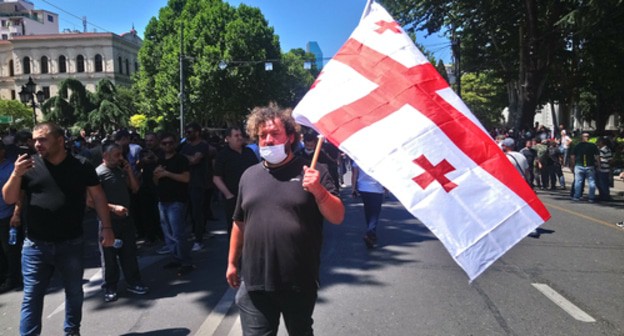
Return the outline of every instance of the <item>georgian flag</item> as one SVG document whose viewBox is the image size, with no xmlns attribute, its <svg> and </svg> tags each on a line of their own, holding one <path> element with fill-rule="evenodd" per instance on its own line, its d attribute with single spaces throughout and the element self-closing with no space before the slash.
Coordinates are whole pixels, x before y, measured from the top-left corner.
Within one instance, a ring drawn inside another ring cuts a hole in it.
<svg viewBox="0 0 624 336">
<path fill-rule="evenodd" d="M 471 281 L 529 233 L 550 218 L 548 211 L 475 117 L 416 47 L 406 33 L 380 5 L 369 1 L 359 25 L 345 44 L 325 67 L 309 91 L 292 113 L 299 123 L 314 128 L 354 160 L 363 170 L 390 190 L 413 215 L 421 220 L 442 242 L 456 262 L 465 270 Z"/>
</svg>

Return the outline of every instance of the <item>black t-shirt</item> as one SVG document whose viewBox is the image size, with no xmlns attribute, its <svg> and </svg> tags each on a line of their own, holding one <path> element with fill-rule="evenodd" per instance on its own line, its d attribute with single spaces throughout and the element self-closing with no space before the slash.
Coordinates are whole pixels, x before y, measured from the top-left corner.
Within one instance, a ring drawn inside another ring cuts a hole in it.
<svg viewBox="0 0 624 336">
<path fill-rule="evenodd" d="M 108 201 L 108 203 L 123 206 L 130 210 L 130 195 L 127 182 L 127 174 L 120 167 L 112 168 L 108 167 L 104 164 L 100 164 L 96 169 L 97 174 Z M 110 214 L 114 218 L 117 216 L 113 213 Z"/>
<path fill-rule="evenodd" d="M 157 189 L 159 202 L 185 202 L 188 198 L 188 183 L 179 182 L 167 177 L 163 177 L 159 179 Z M 189 170 L 189 164 L 187 158 L 180 154 L 175 153 L 170 159 L 164 158 L 159 161 L 159 165 L 163 166 L 167 171 L 178 174 Z"/>
<path fill-rule="evenodd" d="M 316 288 L 319 274 L 323 218 L 313 195 L 302 189 L 303 167 L 307 162 L 296 156 L 292 161 L 281 167 L 274 169 L 268 169 L 261 163 L 250 167 L 241 178 L 234 220 L 244 222 L 244 242 L 242 254 L 242 276 L 249 291 L 257 290 L 272 291 L 297 288 L 308 289 Z M 317 167 L 321 175 L 321 183 L 331 193 L 336 194 L 334 183 L 323 164 Z"/>
<path fill-rule="evenodd" d="M 244 147 L 241 153 L 239 153 L 228 146 L 225 146 L 216 156 L 214 167 L 214 175 L 222 178 L 229 191 L 235 195 L 237 194 L 239 186 L 239 180 L 246 169 L 253 165 L 258 163 L 258 160 L 254 153 L 250 148 Z"/>
<path fill-rule="evenodd" d="M 190 184 L 194 187 L 199 187 L 207 189 L 212 186 L 212 161 L 214 157 L 214 153 L 208 143 L 204 141 L 202 141 L 195 145 L 194 145 L 189 142 L 185 143 L 181 149 L 180 153 L 186 156 L 193 156 L 197 153 L 201 153 L 203 157 L 198 164 L 193 165 L 189 165 L 190 173 Z"/>
<path fill-rule="evenodd" d="M 33 239 L 52 242 L 64 241 L 81 237 L 83 233 L 83 221 L 86 203 L 86 191 L 87 187 L 99 185 L 99 180 L 94 168 L 88 160 L 76 158 L 68 153 L 65 159 L 58 165 L 54 165 L 43 159 L 38 155 L 33 155 L 34 161 L 34 167 L 25 174 L 22 179 L 21 188 L 26 192 L 26 204 L 25 208 L 27 231 L 27 236 Z"/>
</svg>

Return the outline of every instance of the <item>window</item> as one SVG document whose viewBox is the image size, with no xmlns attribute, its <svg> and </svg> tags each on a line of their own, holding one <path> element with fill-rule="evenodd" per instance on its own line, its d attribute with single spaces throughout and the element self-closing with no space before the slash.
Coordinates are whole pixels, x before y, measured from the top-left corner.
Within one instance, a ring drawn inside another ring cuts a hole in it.
<svg viewBox="0 0 624 336">
<path fill-rule="evenodd" d="M 44 96 L 46 100 L 50 98 L 50 87 L 48 86 L 43 86 L 42 89 L 43 94 L 44 92 Z"/>
<path fill-rule="evenodd" d="M 82 55 L 78 55 L 76 59 L 76 71 L 79 73 L 81 73 L 85 71 L 84 57 Z"/>
<path fill-rule="evenodd" d="M 125 66 L 126 74 L 129 75 L 130 75 L 129 64 L 129 62 L 127 58 L 125 61 Z"/>
<path fill-rule="evenodd" d="M 119 73 L 122 74 L 123 74 L 123 67 L 122 58 L 120 57 L 118 57 L 119 69 Z"/>
<path fill-rule="evenodd" d="M 54 16 L 50 15 L 47 15 L 47 18 L 48 22 L 54 22 Z"/>
<path fill-rule="evenodd" d="M 139 71 L 139 67 L 137 62 L 134 62 L 134 71 L 137 72 Z"/>
<path fill-rule="evenodd" d="M 9 63 L 9 76 L 14 76 L 14 64 L 13 60 L 10 60 Z"/>
<path fill-rule="evenodd" d="M 60 55 L 62 56 L 59 56 L 59 63 L 58 67 L 59 69 L 59 73 L 66 73 L 67 71 L 66 57 L 64 55 Z"/>
<path fill-rule="evenodd" d="M 96 54 L 95 57 L 94 62 L 95 60 L 95 72 L 102 72 L 103 70 L 102 57 L 100 54 Z"/>
<path fill-rule="evenodd" d="M 30 74 L 31 72 L 30 62 L 30 58 L 28 57 L 24 57 L 23 60 L 23 74 Z"/>
<path fill-rule="evenodd" d="M 8 35 L 6 34 L 2 34 L 2 40 L 8 40 Z"/>
<path fill-rule="evenodd" d="M 47 56 L 43 56 L 42 58 L 41 56 L 41 73 L 43 74 L 47 74 L 49 71 L 48 63 L 48 59 Z"/>
<path fill-rule="evenodd" d="M 16 100 L 16 90 L 11 90 L 11 100 Z"/>
</svg>

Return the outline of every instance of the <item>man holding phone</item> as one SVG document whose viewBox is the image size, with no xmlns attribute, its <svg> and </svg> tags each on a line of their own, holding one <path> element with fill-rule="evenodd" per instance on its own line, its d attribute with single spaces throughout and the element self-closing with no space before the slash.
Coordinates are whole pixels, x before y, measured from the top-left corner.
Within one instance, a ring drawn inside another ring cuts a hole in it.
<svg viewBox="0 0 624 336">
<path fill-rule="evenodd" d="M 64 135 L 63 129 L 50 121 L 34 126 L 33 137 L 37 153 L 30 158 L 25 154 L 18 156 L 13 172 L 2 190 L 6 204 L 13 204 L 19 201 L 23 194 L 26 196 L 22 205 L 25 210 L 26 237 L 23 244 L 22 257 L 24 292 L 20 321 L 20 335 L 40 335 L 42 331 L 43 300 L 50 280 L 54 271 L 58 270 L 63 280 L 65 295 L 65 318 L 64 329 L 65 335 L 79 335 L 84 295 L 82 287 L 82 278 L 84 269 L 83 246 L 83 223 L 87 192 L 93 200 L 96 211 L 102 222 L 100 237 L 103 248 L 112 246 L 115 238 L 112 229 L 106 198 L 94 168 L 86 159 L 75 158 L 65 150 Z"/>
</svg>

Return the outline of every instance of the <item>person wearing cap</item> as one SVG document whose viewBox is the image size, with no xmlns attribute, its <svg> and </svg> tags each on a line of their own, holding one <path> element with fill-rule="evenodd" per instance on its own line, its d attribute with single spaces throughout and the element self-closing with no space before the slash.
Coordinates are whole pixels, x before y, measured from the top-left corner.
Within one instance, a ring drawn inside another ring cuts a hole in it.
<svg viewBox="0 0 624 336">
<path fill-rule="evenodd" d="M 529 181 L 530 176 L 529 171 L 529 166 L 527 161 L 524 155 L 518 152 L 514 151 L 515 141 L 510 138 L 505 138 L 501 143 L 504 152 L 509 160 L 524 179 L 525 181 Z M 536 229 L 529 233 L 529 237 L 537 238 L 539 237 L 539 233 L 537 229 Z"/>
</svg>

